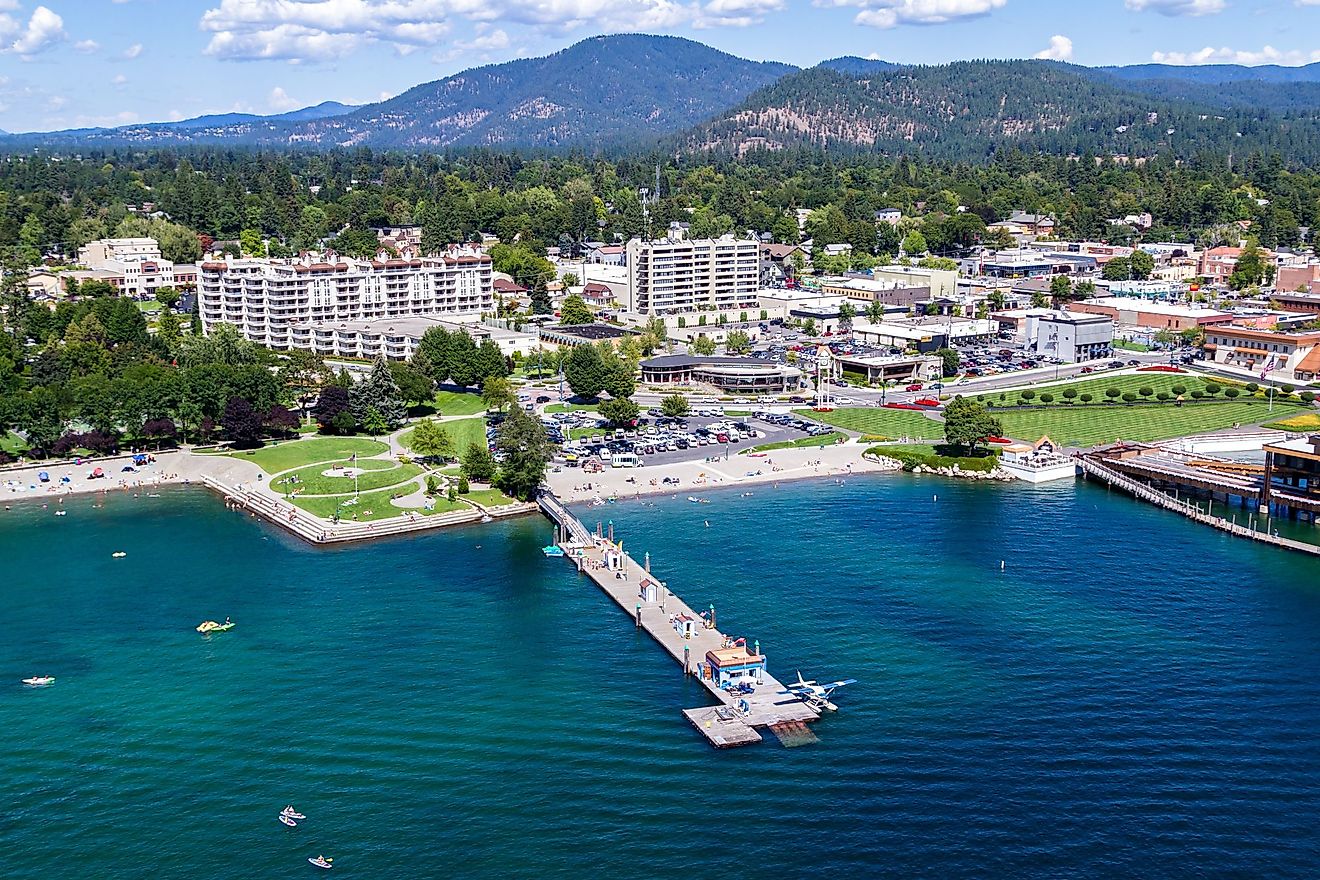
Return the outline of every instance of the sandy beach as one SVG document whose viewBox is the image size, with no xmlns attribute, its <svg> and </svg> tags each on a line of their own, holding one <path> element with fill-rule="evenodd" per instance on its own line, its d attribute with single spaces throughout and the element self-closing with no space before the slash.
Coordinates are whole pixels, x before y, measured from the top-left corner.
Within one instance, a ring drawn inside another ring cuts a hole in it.
<svg viewBox="0 0 1320 880">
<path fill-rule="evenodd" d="M 177 450 L 151 454 L 156 459 L 140 466 L 135 466 L 133 453 L 95 460 L 83 460 L 81 464 L 66 461 L 34 464 L 0 470 L 0 502 L 7 506 L 12 502 L 33 501 L 58 501 L 64 497 L 112 491 L 149 491 L 153 488 L 167 485 L 199 483 L 205 473 L 232 483 L 254 480 L 260 471 L 254 464 L 222 456 L 200 455 Z M 89 478 L 97 467 L 105 474 L 103 478 Z M 43 482 L 39 475 L 44 472 L 49 479 Z M 134 467 L 134 471 L 124 471 L 124 467 Z"/>
<path fill-rule="evenodd" d="M 597 473 L 587 473 L 579 468 L 565 468 L 547 475 L 547 484 L 563 500 L 568 503 L 596 500 L 638 498 L 650 495 L 679 493 L 697 495 L 704 489 L 741 487 L 827 476 L 841 478 L 853 474 L 889 472 L 899 469 L 894 465 L 864 458 L 865 444 L 848 443 L 823 447 L 788 448 L 766 452 L 764 457 L 731 453 L 727 460 L 722 455 L 714 461 L 699 460 L 638 468 L 609 468 Z"/>
</svg>

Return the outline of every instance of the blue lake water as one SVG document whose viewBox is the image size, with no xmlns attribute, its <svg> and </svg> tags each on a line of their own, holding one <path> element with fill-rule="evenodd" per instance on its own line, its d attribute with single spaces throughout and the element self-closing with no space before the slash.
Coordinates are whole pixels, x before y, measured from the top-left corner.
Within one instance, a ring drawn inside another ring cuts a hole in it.
<svg viewBox="0 0 1320 880">
<path fill-rule="evenodd" d="M 669 498 L 582 511 L 585 520 L 605 519 L 692 605 L 716 604 L 722 630 L 760 640 L 775 673 L 860 679 L 838 695 L 842 711 L 814 726 L 822 742 L 790 751 L 774 743 L 724 753 L 708 748 L 679 712 L 706 702 L 700 689 L 566 562 L 541 556 L 551 528 L 539 517 L 333 550 L 312 549 L 194 489 L 151 498 L 73 499 L 64 518 L 31 503 L 0 514 L 0 873 L 6 880 L 159 877 L 272 878 L 313 874 L 307 856 L 334 855 L 339 877 L 707 878 L 723 874 L 968 877 L 1315 877 L 1320 852 L 1320 562 L 1237 540 L 1092 486 L 981 485 L 885 476 L 757 488 L 752 496 L 717 491 L 708 506 Z M 230 615 L 238 627 L 206 639 L 192 627 Z M 310 817 L 294 830 L 276 822 L 288 802 Z M 44 672 L 59 677 L 50 689 L 24 689 L 19 679 Z"/>
</svg>

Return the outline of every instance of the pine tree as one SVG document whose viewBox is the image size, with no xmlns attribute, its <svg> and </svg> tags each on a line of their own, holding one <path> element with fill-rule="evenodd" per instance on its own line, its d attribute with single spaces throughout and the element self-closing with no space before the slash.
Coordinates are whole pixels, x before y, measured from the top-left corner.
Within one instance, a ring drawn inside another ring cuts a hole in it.
<svg viewBox="0 0 1320 880">
<path fill-rule="evenodd" d="M 369 411 L 373 409 L 377 412 L 387 429 L 392 429 L 401 424 L 406 415 L 406 406 L 391 373 L 387 362 L 382 358 L 378 358 L 367 378 L 349 390 L 350 407 L 357 424 L 366 425 Z"/>
</svg>

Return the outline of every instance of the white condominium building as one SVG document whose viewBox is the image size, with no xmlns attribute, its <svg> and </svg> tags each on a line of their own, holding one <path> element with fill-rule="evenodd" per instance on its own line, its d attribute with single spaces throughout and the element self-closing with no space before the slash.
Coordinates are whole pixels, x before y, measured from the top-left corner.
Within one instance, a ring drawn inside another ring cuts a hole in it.
<svg viewBox="0 0 1320 880">
<path fill-rule="evenodd" d="M 271 348 L 305 347 L 306 334 L 293 334 L 293 325 L 327 325 L 421 316 L 441 316 L 451 320 L 473 320 L 494 309 L 491 257 L 473 249 L 452 247 L 439 255 L 420 257 L 406 251 L 397 259 L 382 254 L 372 260 L 359 260 L 333 254 L 307 254 L 291 260 L 229 258 L 201 263 L 198 293 L 200 315 L 205 332 L 218 323 L 234 324 L 246 338 Z"/>
<path fill-rule="evenodd" d="M 627 265 L 629 277 L 627 311 L 647 315 L 682 314 L 702 309 L 725 310 L 754 308 L 758 303 L 760 246 L 754 239 L 737 239 L 730 235 L 715 239 L 685 239 L 680 229 L 672 228 L 667 239 L 648 241 L 635 239 L 627 243 Z"/>
</svg>

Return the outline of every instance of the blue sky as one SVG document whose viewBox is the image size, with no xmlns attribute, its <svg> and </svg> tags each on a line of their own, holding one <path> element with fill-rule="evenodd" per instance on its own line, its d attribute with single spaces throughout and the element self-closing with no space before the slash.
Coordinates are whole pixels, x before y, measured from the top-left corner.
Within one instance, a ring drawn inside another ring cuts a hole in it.
<svg viewBox="0 0 1320 880">
<path fill-rule="evenodd" d="M 636 31 L 685 35 L 746 58 L 781 60 L 804 66 L 838 55 L 868 56 L 903 62 L 937 62 L 980 57 L 1053 57 L 1089 65 L 1165 62 L 1306 63 L 1320 58 L 1320 0 L 0 0 L 0 129 L 22 131 L 175 119 L 234 110 L 270 114 L 331 99 L 363 104 L 475 65 L 544 54 L 596 33 Z"/>
</svg>

